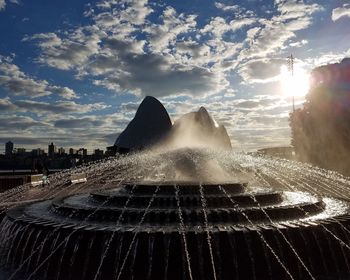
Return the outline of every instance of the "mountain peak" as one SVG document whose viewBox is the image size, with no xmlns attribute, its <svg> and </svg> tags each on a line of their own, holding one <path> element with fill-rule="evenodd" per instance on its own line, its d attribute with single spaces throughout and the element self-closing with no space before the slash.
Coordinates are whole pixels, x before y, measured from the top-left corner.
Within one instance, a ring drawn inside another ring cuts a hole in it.
<svg viewBox="0 0 350 280">
<path fill-rule="evenodd" d="M 129 150 L 138 150 L 156 143 L 160 141 L 170 130 L 172 126 L 170 118 L 165 108 L 159 100 L 151 96 L 146 96 L 143 100 L 138 108 L 134 118 L 128 125 L 124 131 L 120 134 L 115 143 L 118 148 Z"/>
</svg>

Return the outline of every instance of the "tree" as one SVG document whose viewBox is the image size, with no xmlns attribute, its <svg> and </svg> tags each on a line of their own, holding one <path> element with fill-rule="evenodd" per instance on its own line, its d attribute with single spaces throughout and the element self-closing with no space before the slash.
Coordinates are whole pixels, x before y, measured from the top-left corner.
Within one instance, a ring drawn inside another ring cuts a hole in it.
<svg viewBox="0 0 350 280">
<path fill-rule="evenodd" d="M 327 65 L 316 68 L 312 72 L 312 86 L 307 96 L 303 108 L 295 110 L 290 116 L 290 123 L 292 134 L 292 138 L 291 143 L 295 150 L 298 157 L 301 161 L 307 161 L 322 167 L 339 171 L 350 176 L 350 59 L 345 59 L 340 63 Z"/>
</svg>

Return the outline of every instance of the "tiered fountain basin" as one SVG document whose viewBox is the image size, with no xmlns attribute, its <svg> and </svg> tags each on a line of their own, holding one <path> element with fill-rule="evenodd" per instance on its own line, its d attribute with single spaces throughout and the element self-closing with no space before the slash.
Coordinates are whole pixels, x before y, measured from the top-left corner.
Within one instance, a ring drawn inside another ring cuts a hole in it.
<svg viewBox="0 0 350 280">
<path fill-rule="evenodd" d="M 1 252 L 3 265 L 10 275 L 15 274 L 14 279 L 208 279 L 288 279 L 310 279 L 311 275 L 317 279 L 349 279 L 350 249 L 343 245 L 349 243 L 349 226 L 348 203 L 332 198 L 320 198 L 309 194 L 296 192 L 279 192 L 262 188 L 248 192 L 245 184 L 237 183 L 214 184 L 174 183 L 158 183 L 128 184 L 86 194 L 81 194 L 23 205 L 9 210 L 2 224 Z"/>
</svg>

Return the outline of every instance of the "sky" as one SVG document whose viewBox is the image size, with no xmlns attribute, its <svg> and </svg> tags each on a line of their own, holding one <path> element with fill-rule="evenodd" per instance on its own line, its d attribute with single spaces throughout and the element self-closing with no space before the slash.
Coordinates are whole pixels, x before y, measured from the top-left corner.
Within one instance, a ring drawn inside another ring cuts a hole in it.
<svg viewBox="0 0 350 280">
<path fill-rule="evenodd" d="M 270 0 L 218 1 L 198 0 L 186 1 L 108 0 L 94 1 L 0 0 L 0 154 L 4 149 L 2 143 L 12 140 L 16 147 L 34 148 L 39 147 L 46 148 L 50 142 L 67 148 L 87 147 L 90 151 L 112 145 L 118 135 L 133 117 L 139 104 L 145 96 L 150 95 L 160 99 L 174 121 L 184 113 L 197 110 L 204 105 L 218 122 L 225 125 L 235 150 L 254 150 L 259 148 L 290 145 L 290 133 L 288 116 L 292 109 L 292 95 L 294 95 L 296 108 L 302 106 L 305 96 L 305 81 L 309 72 L 314 68 L 325 64 L 338 62 L 350 55 L 350 0 Z M 286 70 L 287 56 L 294 55 L 294 75 L 302 78 L 286 84 L 284 76 Z"/>
</svg>

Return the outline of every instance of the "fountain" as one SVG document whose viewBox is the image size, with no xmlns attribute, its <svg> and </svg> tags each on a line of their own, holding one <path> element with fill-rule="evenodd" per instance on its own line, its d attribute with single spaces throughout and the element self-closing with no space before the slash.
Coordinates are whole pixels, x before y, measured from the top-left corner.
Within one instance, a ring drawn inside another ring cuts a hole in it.
<svg viewBox="0 0 350 280">
<path fill-rule="evenodd" d="M 153 97 L 145 97 L 134 118 L 112 147 L 116 151 L 135 152 L 125 156 L 121 155 L 51 175 L 46 185 L 24 185 L 0 194 L 0 218 L 0 279 L 52 279 L 56 280 L 84 279 L 88 280 L 111 279 L 165 279 L 169 280 L 192 279 L 348 279 L 350 275 L 350 240 L 349 209 L 350 179 L 335 173 L 300 163 L 258 155 L 232 152 L 230 140 L 225 128 L 214 120 L 205 108 L 185 115 L 172 125 L 164 106 Z"/>
<path fill-rule="evenodd" d="M 3 202 L 8 203 L 14 200 L 34 200 L 9 209 L 0 226 L 0 244 L 1 266 L 6 279 L 237 279 L 348 279 L 350 274 L 349 203 L 345 200 L 349 193 L 349 180 L 335 173 L 286 160 L 229 152 L 198 149 L 147 152 L 113 158 L 60 174 L 54 174 L 49 181 L 53 183 L 45 188 L 24 186 L 11 192 L 0 195 Z M 68 173 L 85 173 L 88 180 L 80 185 L 67 185 Z"/>
</svg>

